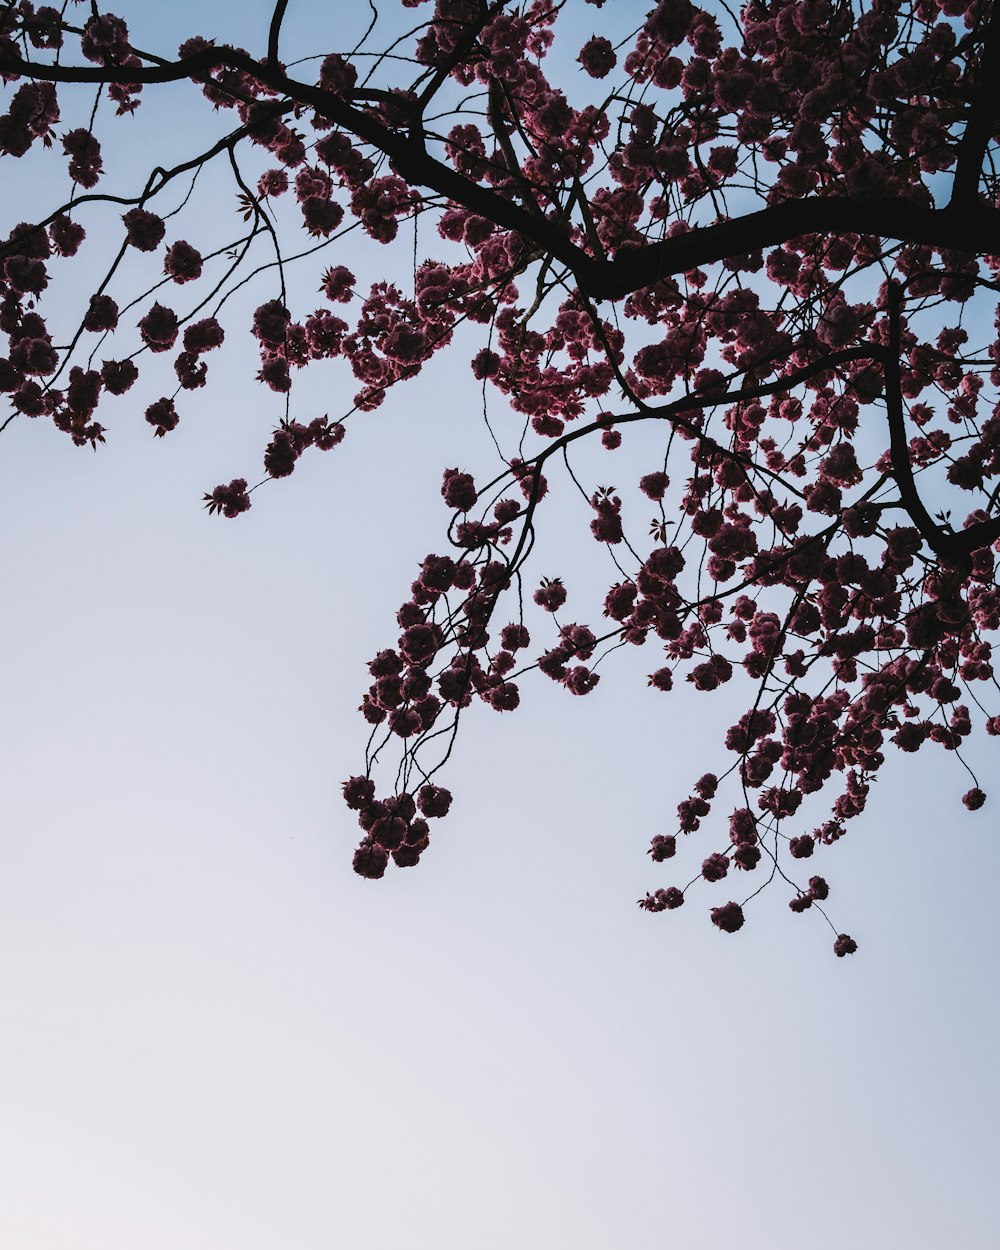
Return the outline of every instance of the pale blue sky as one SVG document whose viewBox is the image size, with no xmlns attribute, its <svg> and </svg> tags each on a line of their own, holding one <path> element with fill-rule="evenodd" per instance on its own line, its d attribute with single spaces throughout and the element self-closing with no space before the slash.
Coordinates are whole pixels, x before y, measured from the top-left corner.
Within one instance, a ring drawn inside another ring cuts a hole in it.
<svg viewBox="0 0 1000 1250">
<path fill-rule="evenodd" d="M 634 906 L 644 890 L 674 881 L 643 855 L 651 834 L 667 829 L 692 777 L 717 762 L 728 710 L 701 696 L 658 697 L 644 687 L 651 654 L 629 654 L 583 703 L 536 680 L 516 716 L 470 715 L 449 773 L 456 804 L 419 868 L 367 883 L 349 871 L 357 829 L 337 792 L 363 756 L 364 726 L 356 711 L 371 653 L 394 639 L 393 614 L 424 554 L 441 548 L 440 469 L 492 465 L 477 392 L 460 357 L 443 358 L 326 456 L 305 457 L 291 480 L 257 493 L 253 511 L 233 523 L 207 517 L 200 492 L 256 465 L 276 413 L 234 331 L 229 362 L 206 391 L 186 401 L 176 433 L 154 441 L 132 396 L 116 402 L 108 446 L 92 455 L 41 423 L 16 422 L 0 438 L 0 564 L 4 578 L 0 830 L 0 1244 L 23 1250 L 322 1250 L 347 1244 L 354 1250 L 611 1250 L 648 1242 L 691 1250 L 879 1250 L 995 1247 L 998 870 L 995 801 L 973 816 L 958 803 L 969 782 L 944 753 L 892 762 L 851 835 L 822 856 L 835 919 L 862 943 L 854 959 L 837 960 L 819 917 L 790 915 L 778 887 L 733 937 L 714 930 L 706 912 L 728 885 L 700 889 L 680 913 L 649 917 Z M 534 567 L 586 583 L 587 542 L 560 549 L 587 521 L 570 496 Z M 345 403 L 334 370 L 301 387 L 309 416 Z M 979 747 L 984 780 L 996 773 L 994 741 Z M 176 5 L 173 20 L 184 26 L 203 7 Z"/>
</svg>

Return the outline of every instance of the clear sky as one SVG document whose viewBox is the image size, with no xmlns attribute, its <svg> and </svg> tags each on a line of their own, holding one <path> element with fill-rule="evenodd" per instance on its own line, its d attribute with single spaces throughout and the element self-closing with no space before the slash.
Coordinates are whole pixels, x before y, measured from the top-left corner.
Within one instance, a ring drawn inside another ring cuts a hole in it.
<svg viewBox="0 0 1000 1250">
<path fill-rule="evenodd" d="M 682 911 L 651 917 L 634 906 L 645 890 L 674 882 L 643 854 L 652 833 L 669 831 L 691 779 L 719 762 L 727 711 L 703 696 L 658 696 L 644 685 L 651 654 L 627 658 L 586 701 L 529 680 L 517 715 L 472 714 L 448 772 L 456 803 L 419 867 L 368 883 L 349 870 L 357 827 L 339 799 L 339 781 L 360 768 L 365 728 L 356 711 L 371 653 L 395 640 L 393 615 L 423 556 L 442 547 L 441 468 L 492 464 L 477 391 L 459 354 L 439 360 L 328 455 L 305 456 L 292 480 L 256 493 L 253 511 L 233 523 L 207 517 L 199 496 L 218 481 L 253 472 L 278 412 L 233 330 L 229 364 L 183 406 L 181 427 L 156 441 L 140 416 L 148 396 L 117 400 L 107 447 L 92 455 L 39 422 L 18 421 L 0 436 L 0 564 L 4 585 L 0 702 L 0 1245 L 18 1250 L 431 1250 L 613 1250 L 642 1243 L 696 1250 L 995 1248 L 997 979 L 997 795 L 976 815 L 958 802 L 969 781 L 943 751 L 887 765 L 864 818 L 822 858 L 833 916 L 862 946 L 855 958 L 838 960 L 819 916 L 790 914 L 780 886 L 755 905 L 739 935 L 718 933 L 706 914 L 728 885 L 701 888 Z M 537 572 L 584 575 L 581 554 L 561 555 L 561 538 L 587 521 L 566 495 L 569 518 L 541 550 Z M 304 417 L 344 408 L 351 384 L 332 371 L 302 385 Z M 997 770 L 994 740 L 973 753 L 986 787 Z M 204 6 L 176 4 L 170 22 L 197 31 Z M 217 4 L 219 28 L 238 6 Z"/>
</svg>

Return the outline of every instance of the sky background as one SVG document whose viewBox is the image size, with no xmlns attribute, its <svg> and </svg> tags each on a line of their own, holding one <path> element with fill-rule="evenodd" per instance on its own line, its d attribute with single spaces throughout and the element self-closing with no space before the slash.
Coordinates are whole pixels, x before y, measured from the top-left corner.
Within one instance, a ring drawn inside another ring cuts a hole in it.
<svg viewBox="0 0 1000 1250">
<path fill-rule="evenodd" d="M 328 1250 L 501 1250 L 610 1250 L 649 1242 L 692 1250 L 775 1250 L 996 1245 L 998 952 L 996 798 L 972 815 L 958 801 L 970 782 L 943 751 L 890 762 L 849 837 L 813 861 L 831 884 L 830 915 L 861 944 L 855 958 L 838 960 L 820 916 L 790 914 L 780 885 L 756 902 L 737 936 L 712 928 L 707 908 L 732 896 L 727 883 L 696 889 L 681 912 L 647 916 L 634 900 L 680 878 L 644 856 L 651 834 L 669 831 L 693 777 L 720 764 L 730 704 L 645 689 L 652 651 L 626 656 L 586 701 L 528 679 L 517 715 L 470 714 L 447 775 L 457 799 L 419 868 L 364 882 L 349 869 L 357 828 L 338 791 L 363 760 L 364 724 L 356 711 L 372 653 L 395 640 L 393 615 L 423 556 L 442 547 L 441 468 L 491 464 L 479 397 L 460 351 L 444 355 L 329 454 L 305 456 L 291 481 L 269 485 L 237 522 L 208 518 L 199 498 L 218 481 L 253 473 L 279 408 L 252 379 L 253 355 L 236 330 L 202 393 L 184 399 L 179 430 L 156 441 L 140 415 L 156 388 L 112 402 L 108 447 L 92 455 L 40 422 L 17 421 L 0 436 L 0 557 L 5 593 L 0 681 L 0 1243 L 23 1250 Z M 587 588 L 589 546 L 565 544 L 587 521 L 568 494 L 533 567 Z M 303 419 L 349 406 L 350 379 L 321 371 L 295 391 Z M 143 108 L 135 129 L 168 151 L 202 115 Z M 170 52 L 207 9 L 179 3 L 150 30 L 146 45 Z M 207 11 L 220 35 L 241 9 L 259 20 L 239 41 L 261 48 L 268 6 L 217 3 Z M 305 46 L 318 12 L 293 3 L 289 39 Z M 993 739 L 969 753 L 988 789 L 997 764 Z M 13 199 L 37 191 L 28 157 Z M 577 18 L 588 36 L 613 6 Z M 145 7 L 121 5 L 139 36 Z M 133 139 L 122 169 L 149 148 Z M 578 620 L 598 617 L 580 592 Z M 356 266 L 397 263 L 391 250 Z"/>
</svg>

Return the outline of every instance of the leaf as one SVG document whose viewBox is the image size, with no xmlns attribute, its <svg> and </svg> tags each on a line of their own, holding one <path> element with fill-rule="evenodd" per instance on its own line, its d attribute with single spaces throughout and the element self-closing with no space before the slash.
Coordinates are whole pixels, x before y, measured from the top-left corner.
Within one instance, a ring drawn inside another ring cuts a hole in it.
<svg viewBox="0 0 1000 1250">
<path fill-rule="evenodd" d="M 258 200 L 250 194 L 241 192 L 237 197 L 240 213 L 241 211 L 243 221 L 247 222 L 259 213 Z"/>
</svg>

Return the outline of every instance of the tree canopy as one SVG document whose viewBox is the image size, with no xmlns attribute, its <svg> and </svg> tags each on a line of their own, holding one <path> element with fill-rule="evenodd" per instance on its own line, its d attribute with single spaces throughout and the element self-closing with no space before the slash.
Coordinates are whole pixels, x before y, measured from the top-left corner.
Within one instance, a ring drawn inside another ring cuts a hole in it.
<svg viewBox="0 0 1000 1250">
<path fill-rule="evenodd" d="M 463 711 L 477 704 L 511 713 L 534 670 L 581 698 L 612 672 L 618 647 L 648 648 L 650 698 L 684 682 L 705 693 L 742 681 L 746 708 L 648 850 L 657 863 L 689 855 L 693 880 L 645 895 L 648 911 L 678 908 L 699 882 L 736 897 L 711 907 L 711 921 L 726 933 L 743 927 L 748 902 L 773 882 L 795 911 L 822 910 L 830 886 L 810 869 L 862 811 L 888 749 L 961 751 L 974 729 L 1000 737 L 991 637 L 1000 627 L 1000 317 L 999 16 L 980 0 L 751 0 L 741 9 L 663 0 L 652 7 L 598 0 L 407 0 L 368 11 L 360 40 L 343 47 L 335 18 L 317 23 L 315 56 L 285 64 L 282 37 L 296 0 L 277 0 L 242 48 L 191 35 L 175 50 L 135 47 L 125 18 L 86 4 L 0 4 L 0 153 L 9 186 L 29 152 L 44 156 L 49 209 L 34 220 L 6 224 L 0 249 L 0 385 L 12 419 L 48 420 L 82 448 L 103 443 L 109 403 L 146 377 L 164 393 L 143 411 L 154 437 L 168 437 L 183 419 L 185 393 L 211 384 L 227 335 L 251 334 L 259 350 L 261 398 L 276 415 L 259 482 L 250 471 L 205 493 L 207 510 L 235 519 L 262 483 L 291 475 L 301 455 L 333 449 L 440 353 L 474 374 L 493 409 L 491 460 L 457 467 L 443 444 L 441 493 L 452 522 L 423 561 L 376 656 L 360 709 L 370 734 L 363 765 L 342 787 L 362 829 L 353 867 L 368 878 L 418 863 L 452 801 L 443 776 Z M 141 186 L 107 189 L 135 109 L 157 109 L 170 83 L 204 97 L 204 121 L 183 161 L 164 169 L 151 157 Z M 575 603 L 572 585 L 532 567 L 532 545 L 566 484 L 587 499 L 589 552 L 609 570 L 605 602 Z M 583 439 L 605 448 L 610 479 L 624 438 L 641 447 L 647 471 L 617 487 L 579 481 L 568 454 Z M 88 234 L 117 239 L 82 307 L 55 296 L 63 265 L 88 251 Z M 323 362 L 357 394 L 331 414 L 305 412 L 296 399 L 296 375 Z M 214 207 L 230 234 L 220 247 L 189 201 L 209 166 L 231 179 L 233 198 Z M 390 279 L 362 287 L 347 262 L 361 247 L 387 251 Z M 315 273 L 321 295 L 304 304 L 285 281 L 294 266 Z M 971 772 L 964 806 L 978 810 L 986 796 Z M 836 954 L 857 949 L 834 925 Z"/>
</svg>

